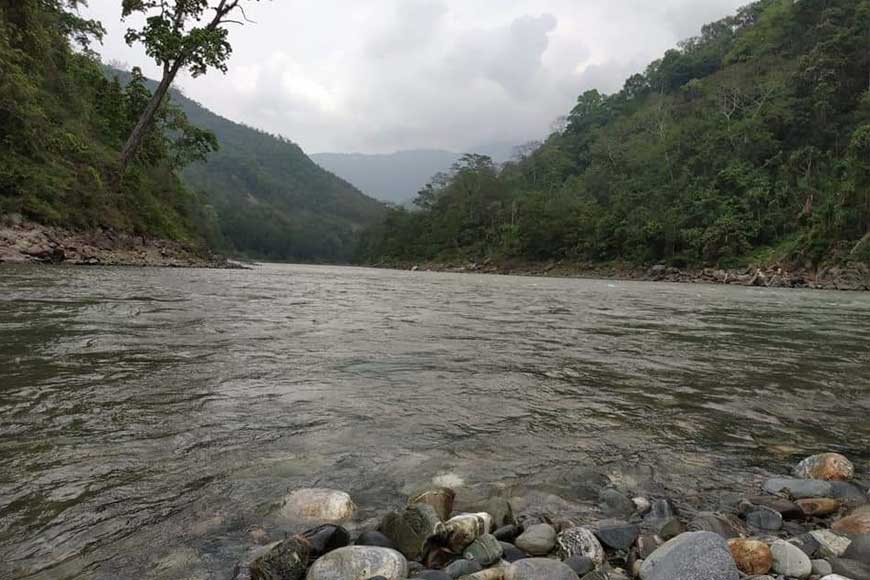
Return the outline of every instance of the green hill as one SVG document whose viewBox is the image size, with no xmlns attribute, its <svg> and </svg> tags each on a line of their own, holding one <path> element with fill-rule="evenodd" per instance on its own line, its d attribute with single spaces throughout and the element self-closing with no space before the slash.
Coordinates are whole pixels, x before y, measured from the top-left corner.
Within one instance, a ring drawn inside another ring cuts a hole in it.
<svg viewBox="0 0 870 580">
<path fill-rule="evenodd" d="M 358 231 L 379 221 L 386 211 L 384 205 L 365 195 L 348 183 L 318 166 L 294 143 L 223 118 L 175 92 L 172 100 L 185 111 L 193 125 L 213 131 L 221 147 L 204 162 L 194 164 L 184 169 L 183 178 L 190 187 L 203 193 L 214 208 L 225 239 L 237 250 L 253 256 L 277 259 L 347 261 L 353 253 Z"/>
<path fill-rule="evenodd" d="M 455 166 L 451 178 L 432 184 L 418 199 L 419 211 L 393 210 L 384 223 L 369 231 L 359 257 L 364 261 L 459 260 L 504 259 L 533 261 L 568 260 L 592 264 L 621 261 L 639 265 L 664 261 L 677 266 L 717 265 L 730 268 L 751 262 L 786 262 L 807 267 L 823 262 L 870 261 L 870 4 L 870 0 L 762 0 L 703 28 L 700 36 L 687 40 L 626 82 L 621 92 L 607 96 L 591 90 L 580 96 L 564 130 L 551 135 L 540 149 L 498 171 L 487 158 L 468 156 Z"/>
</svg>

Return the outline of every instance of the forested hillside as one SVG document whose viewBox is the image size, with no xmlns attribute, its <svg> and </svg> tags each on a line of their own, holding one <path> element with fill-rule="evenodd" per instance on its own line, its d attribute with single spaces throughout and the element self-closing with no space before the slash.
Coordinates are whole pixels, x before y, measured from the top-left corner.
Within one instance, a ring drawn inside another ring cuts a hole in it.
<svg viewBox="0 0 870 580">
<path fill-rule="evenodd" d="M 235 249 L 252 256 L 281 260 L 310 260 L 347 261 L 352 258 L 360 230 L 382 220 L 386 208 L 379 202 L 366 196 L 350 184 L 318 166 L 295 143 L 222 118 L 176 92 L 172 98 L 186 113 L 194 125 L 213 131 L 221 148 L 204 162 L 189 165 L 183 172 L 184 181 L 193 189 L 203 192 L 216 212 L 217 220 L 227 242 Z"/>
<path fill-rule="evenodd" d="M 125 86 L 107 80 L 95 54 L 87 50 L 102 33 L 101 24 L 77 17 L 76 0 L 46 0 L 38 1 L 0 0 L 0 215 L 17 215 L 37 222 L 80 229 L 108 228 L 133 233 L 194 242 L 215 238 L 213 224 L 201 198 L 183 187 L 175 171 L 214 148 L 212 136 L 191 126 L 178 110 L 164 106 L 146 138 L 142 150 L 122 180 L 118 174 L 118 157 L 121 146 L 147 103 L 148 92 L 140 76 Z"/>
<path fill-rule="evenodd" d="M 621 92 L 607 96 L 591 90 L 580 96 L 564 130 L 552 134 L 540 148 L 500 170 L 486 157 L 468 155 L 456 164 L 451 175 L 427 186 L 417 198 L 418 211 L 393 210 L 382 225 L 368 232 L 359 257 L 367 262 L 472 259 L 571 260 L 594 263 L 622 261 L 636 265 L 665 261 L 678 266 L 710 265 L 737 266 L 750 262 L 781 261 L 808 267 L 821 262 L 870 261 L 870 0 L 762 0 L 703 28 L 700 36 L 687 40 L 626 82 Z"/>
</svg>

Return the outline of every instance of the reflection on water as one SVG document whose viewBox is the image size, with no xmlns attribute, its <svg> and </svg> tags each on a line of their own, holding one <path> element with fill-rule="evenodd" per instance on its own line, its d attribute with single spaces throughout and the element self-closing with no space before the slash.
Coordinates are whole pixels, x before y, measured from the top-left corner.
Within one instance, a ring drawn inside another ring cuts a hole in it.
<svg viewBox="0 0 870 580">
<path fill-rule="evenodd" d="M 460 495 L 484 494 L 491 483 L 570 496 L 579 468 L 597 466 L 628 487 L 689 497 L 701 491 L 707 498 L 737 490 L 769 472 L 782 472 L 799 454 L 838 449 L 864 465 L 870 458 L 870 301 L 869 295 L 721 287 L 396 272 L 343 268 L 267 265 L 252 271 L 12 267 L 0 269 L 0 576 L 14 578 L 225 578 L 251 545 L 245 531 L 253 525 L 270 525 L 269 508 L 289 486 L 328 485 L 351 492 L 368 518 L 397 502 L 409 489 L 439 476 L 465 481 Z"/>
</svg>

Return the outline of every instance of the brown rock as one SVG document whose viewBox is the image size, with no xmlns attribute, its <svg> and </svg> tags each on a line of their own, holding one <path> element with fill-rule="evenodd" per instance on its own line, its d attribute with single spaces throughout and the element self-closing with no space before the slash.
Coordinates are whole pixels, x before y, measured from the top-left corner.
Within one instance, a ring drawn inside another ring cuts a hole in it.
<svg viewBox="0 0 870 580">
<path fill-rule="evenodd" d="M 815 498 L 811 499 L 802 499 L 795 501 L 806 516 L 811 517 L 818 517 L 831 515 L 840 509 L 840 503 L 838 500 L 829 498 Z"/>
<path fill-rule="evenodd" d="M 773 556 L 769 547 L 766 543 L 757 540 L 737 538 L 727 541 L 732 555 L 736 562 L 739 569 L 746 574 L 751 575 L 763 575 L 768 573 L 772 567 L 773 563 Z"/>
<path fill-rule="evenodd" d="M 844 481 L 850 479 L 854 474 L 854 466 L 845 456 L 835 453 L 824 453 L 808 457 L 799 463 L 795 470 L 796 476 L 805 479 L 828 480 L 833 480 Z"/>
<path fill-rule="evenodd" d="M 851 536 L 859 535 L 870 534 L 870 506 L 864 506 L 854 511 L 850 515 L 840 519 L 832 524 L 831 529 L 835 532 Z"/>
</svg>

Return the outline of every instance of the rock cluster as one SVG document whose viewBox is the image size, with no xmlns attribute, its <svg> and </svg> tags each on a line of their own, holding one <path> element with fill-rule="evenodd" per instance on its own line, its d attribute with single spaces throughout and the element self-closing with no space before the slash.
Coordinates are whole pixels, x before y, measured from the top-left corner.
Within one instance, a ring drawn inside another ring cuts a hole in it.
<svg viewBox="0 0 870 580">
<path fill-rule="evenodd" d="M 509 500 L 493 497 L 477 508 L 487 510 L 469 513 L 454 511 L 455 492 L 445 488 L 433 488 L 411 497 L 408 505 L 384 515 L 376 529 L 368 525 L 352 544 L 349 532 L 338 524 L 354 516 L 355 507 L 347 493 L 320 489 L 294 490 L 283 503 L 281 514 L 329 523 L 268 546 L 236 576 L 260 580 L 402 580 L 406 578 L 437 580 L 751 580 L 870 580 L 870 500 L 867 489 L 853 479 L 856 469 L 843 455 L 824 454 L 801 460 L 792 476 L 765 480 L 760 494 L 746 497 L 718 512 L 692 512 L 677 509 L 667 498 L 633 497 L 613 488 L 603 489 L 594 505 L 604 517 L 596 521 L 574 522 L 522 511 L 515 516 Z"/>
</svg>

